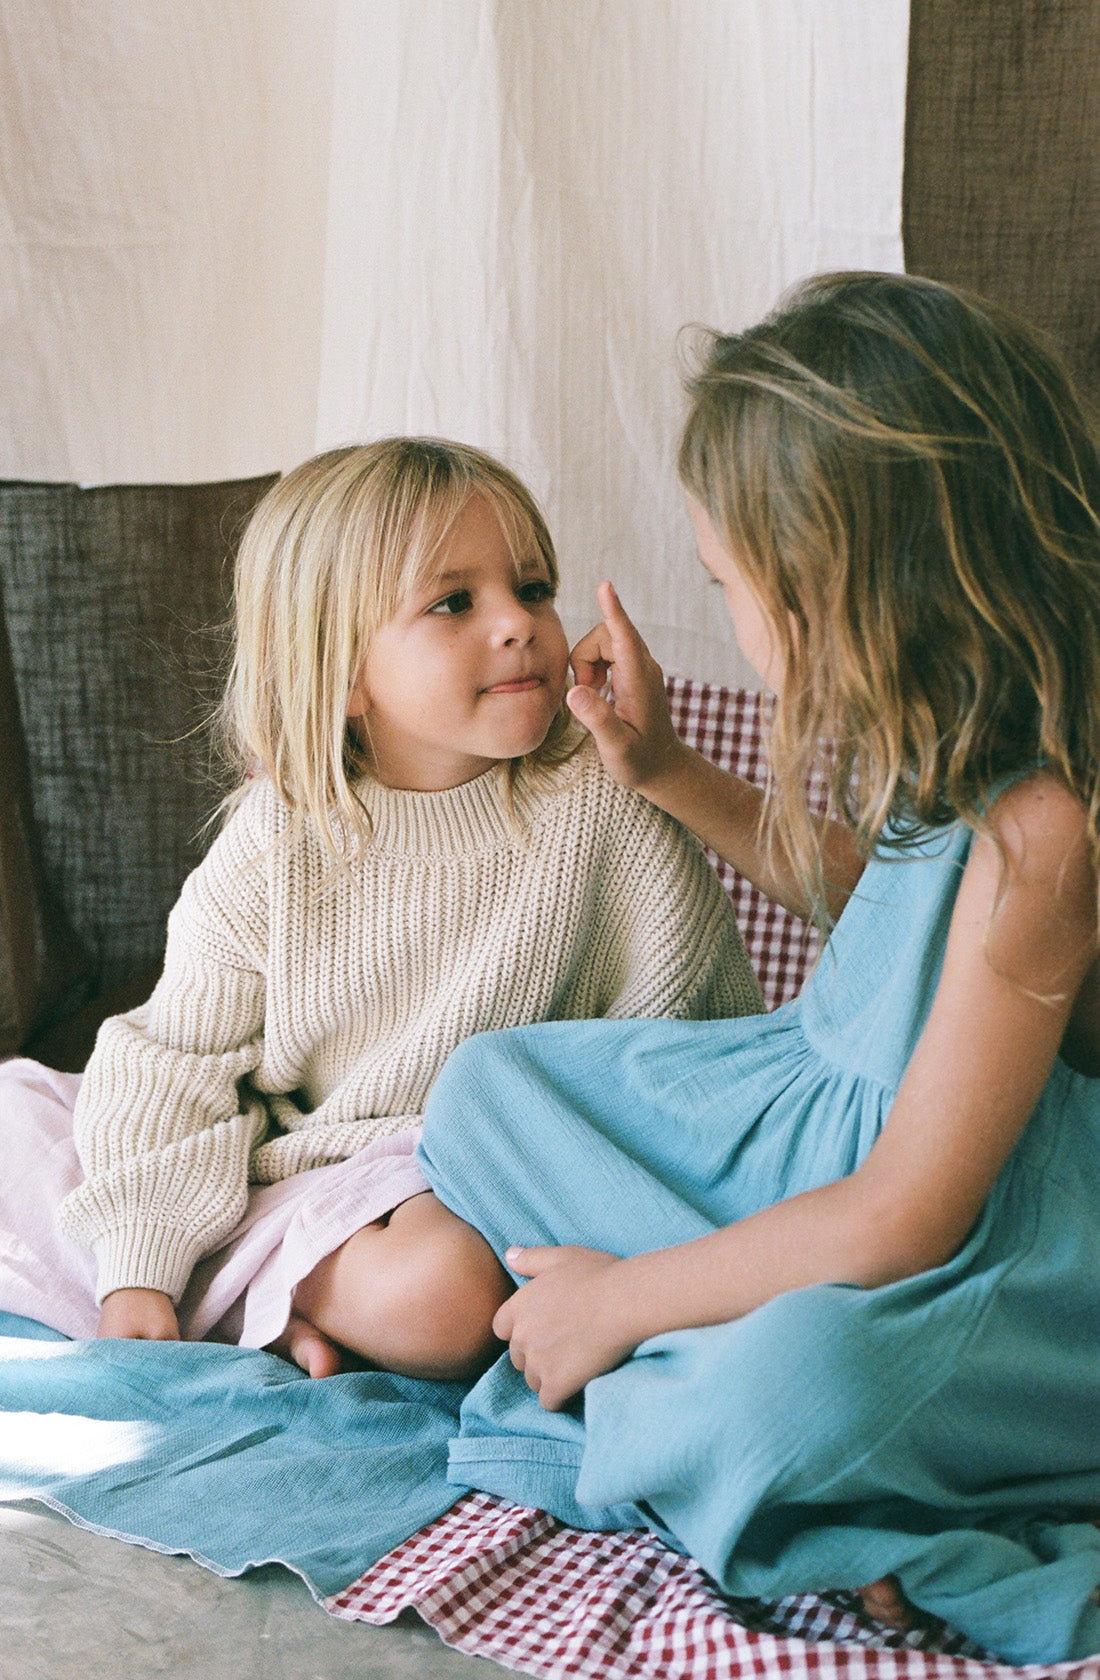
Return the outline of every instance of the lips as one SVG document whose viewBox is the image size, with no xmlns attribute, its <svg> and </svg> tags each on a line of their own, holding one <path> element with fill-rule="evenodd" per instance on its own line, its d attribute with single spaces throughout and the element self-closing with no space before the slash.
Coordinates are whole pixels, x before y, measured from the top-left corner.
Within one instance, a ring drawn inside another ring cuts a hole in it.
<svg viewBox="0 0 1100 1680">
<path fill-rule="evenodd" d="M 506 695 L 526 692 L 540 688 L 543 684 L 544 679 L 537 676 L 525 676 L 505 680 L 487 688 L 484 692 L 490 694 L 501 694 Z"/>
</svg>

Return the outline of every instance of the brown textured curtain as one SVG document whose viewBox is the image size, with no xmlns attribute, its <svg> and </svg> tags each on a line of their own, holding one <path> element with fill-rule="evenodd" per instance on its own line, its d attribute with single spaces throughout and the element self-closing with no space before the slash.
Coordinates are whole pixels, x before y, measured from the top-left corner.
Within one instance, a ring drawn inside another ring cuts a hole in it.
<svg viewBox="0 0 1100 1680">
<path fill-rule="evenodd" d="M 217 702 L 228 649 L 225 633 L 235 543 L 252 506 L 275 479 L 270 476 L 212 484 L 79 487 L 69 484 L 0 482 L 0 592 L 12 664 L 9 679 L 0 672 L 0 763 L 9 778 L 1 787 L 23 790 L 28 827 L 31 804 L 45 897 L 58 905 L 93 962 L 98 985 L 113 987 L 160 962 L 167 916 L 188 871 L 199 861 L 211 836 L 203 825 L 227 787 L 219 778 L 203 723 Z M 18 908 L 27 890 L 30 863 L 3 842 L 19 806 L 0 825 L 0 900 Z M 26 930 L 10 960 L 25 968 Z M 8 881 L 8 859 L 17 871 Z"/>
<path fill-rule="evenodd" d="M 1005 304 L 1049 333 L 1064 352 L 1080 387 L 1100 414 L 1100 3 L 1096 0 L 911 0 L 903 211 L 904 256 L 909 272 L 960 284 Z"/>
<path fill-rule="evenodd" d="M 52 901 L 43 892 L 36 833 L 34 827 L 29 768 L 2 608 L 0 601 L 0 789 L 4 790 L 0 801 L 0 1058 L 17 1052 L 30 1033 L 77 987 L 86 966 L 77 944 Z"/>
</svg>

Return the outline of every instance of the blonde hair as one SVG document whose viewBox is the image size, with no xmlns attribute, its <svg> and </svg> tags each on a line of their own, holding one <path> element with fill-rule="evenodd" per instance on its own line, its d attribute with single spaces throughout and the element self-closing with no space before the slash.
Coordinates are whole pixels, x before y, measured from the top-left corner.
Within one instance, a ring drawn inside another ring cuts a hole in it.
<svg viewBox="0 0 1100 1680">
<path fill-rule="evenodd" d="M 688 382 L 691 405 L 680 448 L 679 473 L 760 597 L 786 667 L 769 743 L 773 780 L 764 832 L 790 854 L 816 903 L 823 901 L 820 858 L 804 795 L 809 768 L 826 753 L 832 800 L 868 853 L 889 821 L 898 845 L 922 828 L 960 818 L 978 827 L 998 778 L 1043 761 L 1077 793 L 1088 809 L 1094 862 L 1100 855 L 1100 467 L 1095 436 L 1058 357 L 1035 332 L 1006 312 L 965 292 L 915 277 L 850 272 L 805 282 L 766 322 L 738 336 L 710 335 L 702 367 Z"/>
<path fill-rule="evenodd" d="M 493 507 L 517 567 L 537 553 L 557 587 L 557 561 L 546 523 L 529 491 L 505 466 L 479 450 L 435 438 L 397 438 L 331 450 L 310 459 L 279 480 L 257 505 L 241 539 L 235 570 L 235 654 L 220 714 L 222 738 L 241 784 L 226 804 L 231 810 L 257 770 L 268 776 L 298 823 L 308 816 L 334 858 L 346 863 L 369 838 L 369 819 L 354 786 L 371 768 L 359 737 L 345 715 L 372 636 L 429 574 L 438 551 L 471 496 L 480 495 Z M 539 749 L 509 765 L 510 787 L 525 767 L 545 768 L 568 757 L 578 740 L 563 703 Z"/>
</svg>

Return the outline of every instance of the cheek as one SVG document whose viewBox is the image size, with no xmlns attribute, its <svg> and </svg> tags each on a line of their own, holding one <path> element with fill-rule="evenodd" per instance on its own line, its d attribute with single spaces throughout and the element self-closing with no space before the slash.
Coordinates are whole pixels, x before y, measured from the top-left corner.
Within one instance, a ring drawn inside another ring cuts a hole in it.
<svg viewBox="0 0 1100 1680">
<path fill-rule="evenodd" d="M 753 597 L 740 586 L 726 588 L 726 600 L 740 651 L 760 677 L 776 663 L 777 650 L 773 628 Z"/>
<path fill-rule="evenodd" d="M 569 646 L 562 624 L 555 613 L 553 623 L 548 627 L 545 643 L 546 650 L 556 667 L 560 669 L 563 679 L 568 668 Z"/>
</svg>

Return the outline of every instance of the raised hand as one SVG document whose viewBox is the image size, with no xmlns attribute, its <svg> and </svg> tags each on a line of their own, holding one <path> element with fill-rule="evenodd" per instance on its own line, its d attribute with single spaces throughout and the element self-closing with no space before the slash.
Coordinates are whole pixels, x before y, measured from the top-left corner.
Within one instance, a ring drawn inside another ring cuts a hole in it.
<svg viewBox="0 0 1100 1680">
<path fill-rule="evenodd" d="M 169 1296 L 159 1290 L 132 1287 L 119 1289 L 107 1295 L 102 1304 L 97 1331 L 97 1337 L 106 1338 L 177 1341 L 180 1335 L 176 1312 Z"/>
<path fill-rule="evenodd" d="M 615 1271 L 622 1263 L 615 1255 L 577 1246 L 510 1249 L 505 1258 L 511 1268 L 529 1280 L 499 1308 L 493 1323 L 494 1334 L 508 1343 L 512 1363 L 523 1375 L 545 1410 L 557 1410 L 590 1380 L 622 1363 L 638 1343 L 626 1327 L 613 1287 Z"/>
<path fill-rule="evenodd" d="M 574 715 L 592 734 L 605 767 L 616 781 L 647 794 L 659 787 L 686 750 L 673 728 L 669 714 L 662 672 L 622 605 L 612 585 L 605 580 L 596 590 L 603 620 L 579 641 L 570 656 L 578 685 L 569 691 L 567 702 Z M 610 702 L 600 693 L 610 677 L 614 697 Z"/>
</svg>

